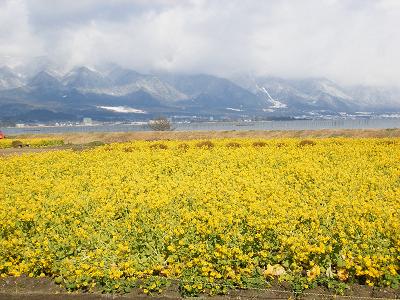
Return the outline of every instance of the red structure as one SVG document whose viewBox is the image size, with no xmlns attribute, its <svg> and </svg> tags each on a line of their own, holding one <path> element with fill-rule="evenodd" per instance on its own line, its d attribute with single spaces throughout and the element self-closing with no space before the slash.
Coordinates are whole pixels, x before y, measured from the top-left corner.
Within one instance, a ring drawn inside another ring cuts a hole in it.
<svg viewBox="0 0 400 300">
<path fill-rule="evenodd" d="M 1 131 L 0 132 L 0 139 L 4 139 L 5 137 L 4 133 Z"/>
</svg>

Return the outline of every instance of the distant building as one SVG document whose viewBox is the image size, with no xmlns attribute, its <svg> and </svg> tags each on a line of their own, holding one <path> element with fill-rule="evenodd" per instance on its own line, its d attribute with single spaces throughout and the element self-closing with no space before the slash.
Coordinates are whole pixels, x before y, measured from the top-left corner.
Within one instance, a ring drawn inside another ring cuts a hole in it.
<svg viewBox="0 0 400 300">
<path fill-rule="evenodd" d="M 93 123 L 92 118 L 86 118 L 88 117 L 84 118 L 83 119 L 83 125 L 93 125 Z"/>
</svg>

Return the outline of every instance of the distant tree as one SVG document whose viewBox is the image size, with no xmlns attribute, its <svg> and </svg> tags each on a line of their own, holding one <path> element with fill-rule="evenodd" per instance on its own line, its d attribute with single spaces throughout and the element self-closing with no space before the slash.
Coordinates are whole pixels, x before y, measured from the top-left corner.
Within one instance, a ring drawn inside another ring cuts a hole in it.
<svg viewBox="0 0 400 300">
<path fill-rule="evenodd" d="M 171 122 L 165 117 L 162 116 L 148 122 L 148 125 L 152 130 L 157 131 L 171 131 L 173 130 Z"/>
</svg>

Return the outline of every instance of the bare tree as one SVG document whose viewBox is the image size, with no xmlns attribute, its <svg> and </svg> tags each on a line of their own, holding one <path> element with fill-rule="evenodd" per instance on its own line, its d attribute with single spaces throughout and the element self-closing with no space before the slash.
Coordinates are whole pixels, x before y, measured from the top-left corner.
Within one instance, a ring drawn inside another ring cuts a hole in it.
<svg viewBox="0 0 400 300">
<path fill-rule="evenodd" d="M 148 122 L 148 125 L 152 130 L 157 131 L 171 131 L 173 130 L 171 122 L 165 117 L 162 117 L 162 116 Z"/>
</svg>

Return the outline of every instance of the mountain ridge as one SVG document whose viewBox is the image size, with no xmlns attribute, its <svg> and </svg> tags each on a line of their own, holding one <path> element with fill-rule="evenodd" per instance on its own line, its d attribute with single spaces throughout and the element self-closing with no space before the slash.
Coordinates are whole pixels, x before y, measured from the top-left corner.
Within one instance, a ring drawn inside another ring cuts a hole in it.
<svg viewBox="0 0 400 300">
<path fill-rule="evenodd" d="M 1 112 L 0 119 L 13 119 L 19 121 L 35 121 L 34 111 L 40 111 L 40 120 L 45 119 L 43 110 L 49 110 L 49 121 L 56 116 L 74 116 L 73 120 L 87 116 L 102 120 L 114 120 L 144 118 L 150 118 L 155 115 L 178 115 L 229 118 L 269 117 L 284 116 L 289 117 L 298 115 L 335 114 L 360 110 L 400 111 L 400 90 L 396 88 L 387 88 L 368 86 L 342 86 L 326 78 L 290 79 L 269 76 L 259 77 L 242 76 L 229 79 L 206 74 L 188 74 L 166 73 L 143 74 L 133 70 L 116 66 L 101 70 L 84 66 L 76 67 L 62 74 L 57 70 L 46 65 L 34 73 L 23 74 L 6 66 L 0 67 L 0 104 Z M 125 106 L 130 108 L 125 110 L 100 109 L 101 107 Z M 139 116 L 135 111 L 147 111 Z M 24 117 L 29 115 L 29 120 Z"/>
</svg>

